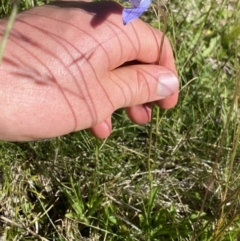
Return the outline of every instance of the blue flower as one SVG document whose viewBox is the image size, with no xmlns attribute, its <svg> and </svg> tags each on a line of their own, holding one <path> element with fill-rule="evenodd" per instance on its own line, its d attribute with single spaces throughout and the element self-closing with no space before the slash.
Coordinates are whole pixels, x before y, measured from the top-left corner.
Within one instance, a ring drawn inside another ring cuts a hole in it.
<svg viewBox="0 0 240 241">
<path fill-rule="evenodd" d="M 128 0 L 131 2 L 132 6 L 132 8 L 124 8 L 122 13 L 122 17 L 124 25 L 125 25 L 130 22 L 142 15 L 144 11 L 145 11 L 150 7 L 152 0 Z M 122 0 L 125 1 L 129 1 L 127 0 Z"/>
</svg>

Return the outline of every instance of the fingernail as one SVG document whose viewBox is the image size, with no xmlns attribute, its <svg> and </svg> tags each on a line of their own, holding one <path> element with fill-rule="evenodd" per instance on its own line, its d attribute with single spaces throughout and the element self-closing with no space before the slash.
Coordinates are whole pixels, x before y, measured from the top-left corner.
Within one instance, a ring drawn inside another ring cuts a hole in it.
<svg viewBox="0 0 240 241">
<path fill-rule="evenodd" d="M 162 97 L 166 97 L 170 96 L 176 92 L 177 90 L 178 92 L 179 83 L 178 79 L 173 73 L 167 72 L 169 73 L 162 73 L 159 77 L 158 81 L 157 94 Z"/>
</svg>

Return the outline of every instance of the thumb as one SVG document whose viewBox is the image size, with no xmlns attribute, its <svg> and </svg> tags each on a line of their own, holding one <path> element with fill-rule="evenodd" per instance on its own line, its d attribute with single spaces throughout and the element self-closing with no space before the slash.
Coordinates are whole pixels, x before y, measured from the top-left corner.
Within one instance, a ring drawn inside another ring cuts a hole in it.
<svg viewBox="0 0 240 241">
<path fill-rule="evenodd" d="M 110 72 L 109 90 L 109 94 L 112 95 L 111 98 L 116 105 L 117 108 L 128 107 L 142 104 L 155 101 L 160 100 L 173 95 L 178 92 L 179 86 L 179 82 L 177 76 L 170 70 L 165 67 L 157 65 L 143 64 L 138 65 L 134 65 L 122 67 L 116 69 Z"/>
</svg>

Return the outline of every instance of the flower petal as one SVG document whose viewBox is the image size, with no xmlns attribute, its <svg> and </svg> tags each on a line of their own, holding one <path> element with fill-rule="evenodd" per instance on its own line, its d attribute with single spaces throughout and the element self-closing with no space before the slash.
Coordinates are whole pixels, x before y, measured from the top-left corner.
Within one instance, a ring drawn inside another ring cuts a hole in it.
<svg viewBox="0 0 240 241">
<path fill-rule="evenodd" d="M 131 3 L 133 7 L 139 7 L 139 6 L 141 2 L 141 0 L 130 0 Z"/>
<path fill-rule="evenodd" d="M 130 2 L 133 7 L 138 7 L 140 4 L 141 0 L 120 0 L 123 2 Z"/>
<path fill-rule="evenodd" d="M 152 0 L 141 0 L 139 6 L 135 7 L 134 6 L 133 4 L 137 4 L 137 0 L 130 0 L 133 6 L 133 8 L 124 8 L 122 13 L 122 17 L 124 25 L 125 25 L 130 22 L 142 15 L 144 11 L 146 11 L 149 7 L 151 3 Z"/>
<path fill-rule="evenodd" d="M 140 3 L 139 7 L 149 8 L 151 4 L 152 0 L 141 0 Z"/>
</svg>

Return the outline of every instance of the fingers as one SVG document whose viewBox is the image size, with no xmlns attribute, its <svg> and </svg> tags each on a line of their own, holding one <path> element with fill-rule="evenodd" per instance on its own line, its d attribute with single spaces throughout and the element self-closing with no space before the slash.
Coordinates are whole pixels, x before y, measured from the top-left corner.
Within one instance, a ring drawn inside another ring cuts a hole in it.
<svg viewBox="0 0 240 241">
<path fill-rule="evenodd" d="M 127 114 L 131 121 L 135 122 L 136 124 L 140 124 L 140 125 L 148 123 L 151 119 L 152 107 L 152 103 L 145 103 L 147 104 L 139 105 L 127 108 L 126 109 Z"/>
<path fill-rule="evenodd" d="M 152 105 L 151 103 L 146 103 L 148 104 L 139 105 L 128 108 L 126 108 L 127 115 L 129 116 L 130 120 L 138 124 L 144 124 L 148 123 L 151 119 Z M 89 129 L 89 130 L 95 137 L 103 139 L 104 138 L 106 138 L 111 134 L 112 130 L 112 124 L 111 117 L 110 117 L 98 124 Z"/>
<path fill-rule="evenodd" d="M 137 60 L 143 63 L 153 63 L 157 64 L 160 62 L 161 66 L 165 67 L 171 71 L 177 76 L 177 72 L 171 45 L 169 41 L 165 35 L 164 39 L 164 43 L 162 49 L 162 53 L 160 50 L 160 47 L 163 36 L 161 32 L 151 27 L 145 23 L 138 19 L 123 27 L 125 35 L 123 34 L 120 35 L 120 40 L 117 46 L 124 46 L 118 50 L 121 54 L 122 60 L 124 62 L 128 61 Z M 156 103 L 159 107 L 166 109 L 171 108 L 175 106 L 178 100 L 178 90 L 169 97 L 165 98 L 161 100 L 157 100 Z M 117 59 L 118 54 L 113 50 L 109 53 L 116 57 L 112 59 Z M 118 48 L 115 46 L 115 50 Z M 139 110 L 140 107 L 136 108 Z"/>
<path fill-rule="evenodd" d="M 110 64 L 110 70 L 118 67 L 127 61 L 138 60 L 143 63 L 159 63 L 159 59 L 161 64 L 177 73 L 176 72 L 172 50 L 169 40 L 164 36 L 164 43 L 161 50 L 160 48 L 163 35 L 159 30 L 153 28 L 141 20 L 137 19 L 127 25 L 123 25 L 121 16 L 122 10 L 114 12 L 114 6 L 119 9 L 119 7 L 112 3 L 113 6 L 108 10 L 114 13 L 109 15 L 106 22 L 105 22 L 108 26 L 108 32 L 106 38 L 102 39 L 101 45 L 104 49 L 108 49 L 108 58 L 113 60 Z M 161 53 L 161 60 L 160 57 L 160 51 Z"/>
<path fill-rule="evenodd" d="M 112 128 L 112 124 L 111 117 L 108 118 L 102 122 L 96 125 L 89 129 L 91 133 L 95 136 L 99 138 L 106 138 L 111 134 Z"/>
<path fill-rule="evenodd" d="M 178 101 L 178 92 L 175 93 L 171 96 L 167 98 L 160 100 L 159 100 L 155 102 L 160 108 L 167 109 L 173 108 L 177 103 Z"/>
<path fill-rule="evenodd" d="M 110 72 L 109 79 L 106 83 L 107 92 L 111 95 L 111 99 L 113 103 L 115 103 L 116 108 L 127 107 L 138 105 L 155 101 L 171 96 L 178 91 L 179 83 L 177 78 L 175 74 L 170 70 L 161 66 L 155 65 L 146 65 L 142 64 L 142 65 L 125 66 L 114 70 Z M 167 102 L 171 102 L 171 98 L 170 100 Z"/>
<path fill-rule="evenodd" d="M 166 68 L 170 70 L 177 76 L 177 72 L 176 68 L 173 54 L 171 46 L 169 40 L 164 36 L 164 42 L 162 51 L 161 56 L 159 56 L 160 52 L 160 43 L 163 37 L 162 33 L 157 30 L 150 27 L 147 25 L 145 26 L 149 28 L 144 31 L 137 31 L 140 45 L 136 45 L 140 47 L 139 54 L 136 59 L 142 62 L 159 63 Z M 149 108 L 149 104 L 145 105 L 140 105 L 128 108 L 127 113 L 130 119 L 134 122 L 138 124 L 144 124 L 150 121 L 151 117 L 151 108 Z M 177 104 L 178 98 L 178 88 L 175 93 L 173 91 L 171 96 L 158 100 L 155 102 L 160 108 L 166 109 L 173 108 Z M 142 22 L 133 21 L 132 25 L 137 29 L 139 28 L 143 29 Z M 147 38 L 142 35 L 148 36 Z M 156 52 L 152 52 L 153 49 Z M 149 33 L 147 34 L 148 29 Z"/>
<path fill-rule="evenodd" d="M 55 1 L 50 3 L 50 5 L 60 6 L 68 11 L 75 8 L 77 11 L 72 12 L 73 15 L 69 20 L 71 24 L 69 27 L 78 23 L 76 28 L 74 30 L 77 36 L 76 39 L 84 33 L 88 34 L 87 44 L 84 47 L 84 54 L 89 54 L 92 50 L 96 55 L 96 60 L 92 55 L 92 60 L 94 64 L 100 57 L 105 63 L 109 71 L 117 68 L 126 62 L 133 60 L 138 60 L 144 63 L 159 63 L 160 53 L 161 51 L 161 64 L 172 70 L 175 69 L 172 51 L 169 41 L 165 36 L 164 40 L 163 49 L 160 51 L 161 42 L 163 35 L 161 32 L 153 28 L 141 20 L 137 19 L 126 25 L 123 24 L 122 19 L 122 13 L 123 7 L 114 1 L 102 1 L 89 3 L 85 2 L 62 2 Z M 80 24 L 86 22 L 89 24 Z"/>
<path fill-rule="evenodd" d="M 127 113 L 130 119 L 136 123 L 140 124 L 144 124 L 150 121 L 151 115 L 151 102 L 171 96 L 178 91 L 179 84 L 176 75 L 168 69 L 157 65 L 134 65 L 132 66 L 125 66 L 114 70 L 110 72 L 108 78 L 105 79 L 104 84 L 105 93 L 109 94 L 105 97 L 111 102 L 114 107 L 113 111 L 123 107 L 127 107 Z M 104 138 L 111 134 L 111 119 L 109 118 L 92 127 L 90 131 L 96 136 L 100 138 Z M 97 109 L 105 112 L 107 107 L 101 104 L 107 102 L 102 98 L 99 106 Z M 170 99 L 168 103 L 172 103 Z"/>
<path fill-rule="evenodd" d="M 148 123 L 151 119 L 152 107 L 152 103 L 148 103 L 140 105 L 139 105 L 127 108 L 126 109 L 127 114 L 130 120 L 137 124 L 144 124 Z M 172 108 L 177 104 L 178 98 L 178 93 L 176 93 L 169 97 L 155 102 L 158 106 L 164 109 L 168 109 Z"/>
</svg>

